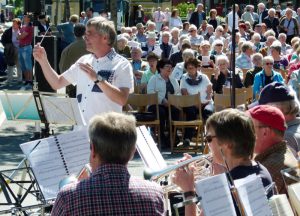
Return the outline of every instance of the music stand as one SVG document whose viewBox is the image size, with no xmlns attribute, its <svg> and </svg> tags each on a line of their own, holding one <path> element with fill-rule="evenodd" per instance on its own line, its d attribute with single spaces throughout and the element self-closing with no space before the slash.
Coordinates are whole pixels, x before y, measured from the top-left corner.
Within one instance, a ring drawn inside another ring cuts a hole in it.
<svg viewBox="0 0 300 216">
<path fill-rule="evenodd" d="M 34 175 L 31 168 L 27 166 L 26 160 L 22 160 L 22 166 L 15 169 L 12 169 L 0 171 L 0 195 L 3 194 L 4 198 L 3 200 L 3 196 L 0 202 L 0 206 L 8 206 L 0 209 L 0 214 L 10 214 L 21 212 L 25 215 L 28 215 L 28 210 L 32 210 L 38 208 L 44 208 L 50 205 L 50 203 L 47 203 L 40 192 L 39 185 L 35 180 Z M 36 204 L 32 205 L 27 204 L 33 201 L 28 199 L 36 198 Z M 15 177 L 16 173 L 21 173 L 21 176 Z M 13 173 L 13 177 L 9 176 L 11 172 Z M 24 189 L 25 193 L 21 194 Z"/>
<path fill-rule="evenodd" d="M 79 109 L 79 107 L 76 98 L 70 98 L 64 94 L 60 94 L 44 92 L 33 91 L 10 91 L 6 90 L 4 91 L 0 91 L 0 99 L 2 103 L 3 109 L 6 116 L 7 120 L 17 121 L 21 121 L 40 122 L 51 124 L 80 125 L 86 124 Z"/>
</svg>

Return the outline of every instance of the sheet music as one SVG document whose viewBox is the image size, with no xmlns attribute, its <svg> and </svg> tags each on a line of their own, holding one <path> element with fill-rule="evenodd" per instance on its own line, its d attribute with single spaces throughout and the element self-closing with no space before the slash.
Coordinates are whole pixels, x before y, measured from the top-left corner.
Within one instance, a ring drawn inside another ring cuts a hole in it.
<svg viewBox="0 0 300 216">
<path fill-rule="evenodd" d="M 90 149 L 86 130 L 82 130 L 80 131 L 76 131 L 65 134 L 59 135 L 56 137 L 51 137 L 22 144 L 20 146 L 23 152 L 26 156 L 34 173 L 36 179 L 40 187 L 44 197 L 47 200 L 55 199 L 59 190 L 59 182 L 68 176 L 67 173 L 73 174 L 77 175 L 85 164 L 88 163 L 89 157 L 89 153 Z M 62 156 L 66 162 L 66 167 L 63 161 Z M 61 152 L 59 151 L 58 144 L 61 148 Z M 56 141 L 57 137 L 58 143 Z"/>
<path fill-rule="evenodd" d="M 43 106 L 47 120 L 49 123 L 58 124 L 63 124 L 80 125 L 84 125 L 86 124 L 83 117 L 81 112 L 80 111 L 78 103 L 76 98 L 57 97 L 53 96 L 47 96 L 41 95 L 41 98 Z"/>
<path fill-rule="evenodd" d="M 295 183 L 288 186 L 288 193 L 290 201 L 293 207 L 299 216 L 300 214 L 300 182 L 296 183 Z"/>
<path fill-rule="evenodd" d="M 239 179 L 234 181 L 234 183 L 237 189 L 240 200 L 244 208 L 245 212 L 247 216 L 272 216 L 272 213 L 267 199 L 265 190 L 263 186 L 261 178 L 255 174 L 254 174 L 241 179 Z"/>
<path fill-rule="evenodd" d="M 153 171 L 157 171 L 162 169 L 163 168 L 167 167 L 167 165 L 156 145 L 153 139 L 145 126 L 139 126 L 141 127 L 137 127 L 137 149 L 146 167 L 151 169 Z"/>
<path fill-rule="evenodd" d="M 294 214 L 289 202 L 287 198 L 286 194 L 280 194 L 278 195 L 274 195 L 269 199 L 269 203 L 273 214 L 273 216 L 294 216 Z"/>
<path fill-rule="evenodd" d="M 59 137 L 59 139 L 60 143 L 64 143 L 61 146 L 63 154 L 68 166 L 69 172 L 77 175 L 80 170 L 78 172 L 78 167 L 82 168 L 82 164 L 86 165 L 89 161 L 90 148 L 90 144 L 88 141 L 88 133 L 86 128 L 79 133 L 75 133 L 77 132 L 66 134 L 65 136 Z"/>
<path fill-rule="evenodd" d="M 227 178 L 225 173 L 206 178 L 195 182 L 195 186 L 197 194 L 202 198 L 200 202 L 202 207 L 204 211 L 204 216 L 236 216 L 236 214 L 228 183 Z"/>
</svg>

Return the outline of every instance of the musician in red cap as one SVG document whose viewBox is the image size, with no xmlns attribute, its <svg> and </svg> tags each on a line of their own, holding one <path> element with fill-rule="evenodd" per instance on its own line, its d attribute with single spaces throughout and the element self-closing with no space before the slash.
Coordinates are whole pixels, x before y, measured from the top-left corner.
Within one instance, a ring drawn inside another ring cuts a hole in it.
<svg viewBox="0 0 300 216">
<path fill-rule="evenodd" d="M 287 128 L 284 116 L 282 112 L 277 108 L 272 106 L 266 105 L 260 105 L 253 108 L 248 111 L 252 118 L 255 130 L 256 138 L 256 142 L 254 150 L 255 156 L 254 160 L 259 162 L 267 168 L 271 175 L 273 180 L 276 184 L 277 189 L 279 193 L 286 193 L 286 189 L 285 187 L 283 178 L 280 171 L 287 168 L 297 167 L 297 161 L 290 149 L 287 146 L 286 140 L 284 142 L 284 133 Z"/>
</svg>

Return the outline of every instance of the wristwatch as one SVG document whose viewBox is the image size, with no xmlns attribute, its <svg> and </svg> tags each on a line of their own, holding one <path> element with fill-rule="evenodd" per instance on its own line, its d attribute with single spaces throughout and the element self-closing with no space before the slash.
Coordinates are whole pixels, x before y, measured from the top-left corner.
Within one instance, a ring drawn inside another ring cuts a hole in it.
<svg viewBox="0 0 300 216">
<path fill-rule="evenodd" d="M 95 85 L 96 84 L 103 81 L 104 80 L 102 76 L 98 74 L 97 75 L 97 80 L 94 81 Z"/>
</svg>

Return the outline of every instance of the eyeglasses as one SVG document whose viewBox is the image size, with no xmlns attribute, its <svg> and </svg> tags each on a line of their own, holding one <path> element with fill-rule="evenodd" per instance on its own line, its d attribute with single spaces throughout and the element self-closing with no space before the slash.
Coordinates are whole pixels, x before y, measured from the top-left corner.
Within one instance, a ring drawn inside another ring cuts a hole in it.
<svg viewBox="0 0 300 216">
<path fill-rule="evenodd" d="M 275 63 L 267 62 L 266 61 L 265 65 L 273 65 Z"/>
<path fill-rule="evenodd" d="M 212 142 L 213 138 L 216 138 L 218 136 L 206 135 L 205 134 L 204 140 L 205 142 L 210 143 Z"/>
<path fill-rule="evenodd" d="M 222 33 L 224 31 L 221 30 L 217 30 Z"/>
<path fill-rule="evenodd" d="M 189 30 L 189 32 L 193 32 L 197 30 L 192 29 L 194 30 Z"/>
<path fill-rule="evenodd" d="M 214 46 L 224 46 L 221 44 L 217 44 Z"/>
<path fill-rule="evenodd" d="M 163 69 L 172 69 L 172 66 L 170 65 L 165 65 L 164 64 Z"/>
</svg>

